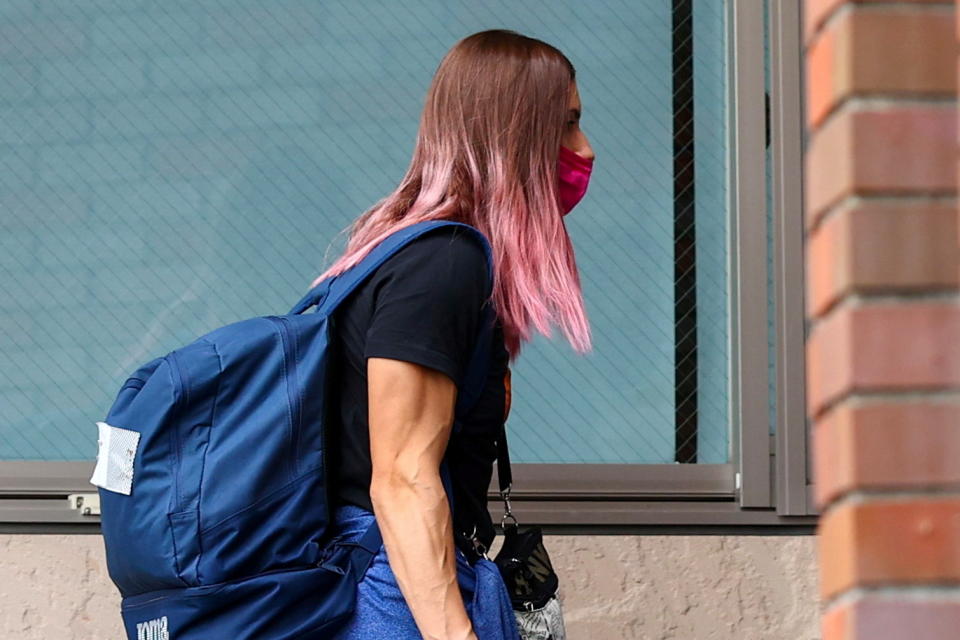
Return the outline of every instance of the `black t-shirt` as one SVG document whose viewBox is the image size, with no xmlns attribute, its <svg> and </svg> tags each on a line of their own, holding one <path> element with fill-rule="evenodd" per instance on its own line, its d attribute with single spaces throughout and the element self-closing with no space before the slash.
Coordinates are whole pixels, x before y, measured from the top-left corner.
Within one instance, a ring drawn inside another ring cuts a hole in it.
<svg viewBox="0 0 960 640">
<path fill-rule="evenodd" d="M 329 461 L 334 496 L 338 501 L 373 510 L 369 494 L 372 470 L 370 450 L 366 364 L 369 357 L 387 358 L 415 363 L 440 371 L 459 384 L 465 372 L 477 338 L 488 285 L 487 259 L 477 239 L 454 227 L 442 227 L 411 242 L 384 263 L 335 311 L 332 345 L 337 356 L 337 373 L 331 387 L 333 425 Z M 488 377 L 481 395 L 474 408 L 455 425 L 447 453 L 455 505 L 454 522 L 457 533 L 470 534 L 476 525 L 478 538 L 488 546 L 495 534 L 487 509 L 486 493 L 491 479 L 497 439 L 504 419 L 505 395 L 504 379 L 509 361 L 499 321 L 494 329 Z"/>
</svg>

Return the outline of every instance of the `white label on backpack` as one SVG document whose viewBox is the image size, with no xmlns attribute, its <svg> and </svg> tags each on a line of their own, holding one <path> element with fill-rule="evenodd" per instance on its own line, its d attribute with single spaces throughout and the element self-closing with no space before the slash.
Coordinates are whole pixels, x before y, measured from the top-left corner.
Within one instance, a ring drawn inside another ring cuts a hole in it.
<svg viewBox="0 0 960 640">
<path fill-rule="evenodd" d="M 167 616 L 143 622 L 137 624 L 137 640 L 171 640 L 169 633 Z"/>
<path fill-rule="evenodd" d="M 134 461 L 140 437 L 140 432 L 115 427 L 103 422 L 97 422 L 99 432 L 97 462 L 92 476 L 90 480 L 91 484 L 108 490 L 126 495 L 131 495 L 134 467 Z"/>
</svg>

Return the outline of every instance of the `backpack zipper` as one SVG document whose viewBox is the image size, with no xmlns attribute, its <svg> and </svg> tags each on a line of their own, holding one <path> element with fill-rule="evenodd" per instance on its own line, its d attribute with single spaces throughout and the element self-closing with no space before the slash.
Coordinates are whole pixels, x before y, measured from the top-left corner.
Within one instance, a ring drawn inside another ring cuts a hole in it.
<svg viewBox="0 0 960 640">
<path fill-rule="evenodd" d="M 285 318 L 277 316 L 267 316 L 267 319 L 274 323 L 280 336 L 284 355 L 284 368 L 286 380 L 286 388 L 288 403 L 290 410 L 290 458 L 293 468 L 290 479 L 295 479 L 299 474 L 299 463 L 297 447 L 297 434 L 299 434 L 301 409 L 299 397 L 296 391 L 299 387 L 293 340 Z"/>
<path fill-rule="evenodd" d="M 175 503 L 173 511 L 178 513 L 183 507 L 183 500 L 181 494 L 181 466 L 180 419 L 181 407 L 184 399 L 184 395 L 187 391 L 175 352 L 171 352 L 165 358 L 171 371 L 171 376 L 175 390 L 174 407 L 171 413 L 174 420 L 175 428 L 169 430 L 170 445 L 173 458 L 173 469 L 172 478 Z"/>
<path fill-rule="evenodd" d="M 122 597 L 121 609 L 125 611 L 180 595 L 187 595 L 187 597 L 203 597 L 208 591 L 218 591 L 228 586 L 257 578 L 279 574 L 319 569 L 325 568 L 316 563 L 276 569 L 208 585 L 197 585 L 178 588 L 162 589 L 134 594 Z M 192 594 L 184 594 L 183 592 L 193 590 Z M 147 598 L 148 594 L 153 597 Z"/>
</svg>

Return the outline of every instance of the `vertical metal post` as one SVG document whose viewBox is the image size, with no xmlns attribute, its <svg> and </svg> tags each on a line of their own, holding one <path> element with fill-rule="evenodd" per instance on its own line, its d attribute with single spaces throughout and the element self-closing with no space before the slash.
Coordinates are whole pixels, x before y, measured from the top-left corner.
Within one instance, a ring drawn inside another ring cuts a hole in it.
<svg viewBox="0 0 960 640">
<path fill-rule="evenodd" d="M 763 0 L 739 0 L 730 4 L 730 40 L 732 48 L 731 80 L 732 96 L 731 158 L 732 188 L 731 224 L 732 324 L 732 376 L 735 381 L 732 403 L 737 426 L 740 506 L 760 508 L 772 506 L 768 385 L 767 252 L 765 196 L 765 94 L 763 48 L 764 21 Z"/>
<path fill-rule="evenodd" d="M 694 51 L 693 0 L 672 0 L 672 42 L 674 229 L 675 405 L 675 462 L 691 464 L 698 462 L 698 425 L 699 421 L 698 384 L 698 340 L 697 323 L 703 319 L 697 314 L 697 264 L 695 190 L 695 146 Z"/>
<path fill-rule="evenodd" d="M 771 66 L 771 112 L 773 168 L 775 320 L 777 360 L 776 504 L 779 515 L 808 515 L 807 492 L 807 450 L 808 436 L 805 405 L 805 369 L 804 248 L 802 154 L 802 103 L 801 10 L 796 0 L 771 0 L 770 10 Z"/>
</svg>

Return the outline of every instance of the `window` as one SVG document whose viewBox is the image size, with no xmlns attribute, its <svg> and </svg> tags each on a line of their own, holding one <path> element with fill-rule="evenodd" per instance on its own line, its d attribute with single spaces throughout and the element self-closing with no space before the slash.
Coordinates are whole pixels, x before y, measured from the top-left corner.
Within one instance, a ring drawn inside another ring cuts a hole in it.
<svg viewBox="0 0 960 640">
<path fill-rule="evenodd" d="M 133 10 L 44 1 L 9 9 L 2 48 L 0 244 L 0 494 L 0 520 L 74 522 L 82 518 L 61 507 L 67 492 L 88 492 L 96 429 L 123 378 L 138 365 L 227 322 L 288 309 L 343 243 L 339 231 L 397 183 L 409 159 L 424 93 L 440 58 L 461 36 L 501 26 L 546 40 L 564 50 L 577 67 L 586 130 L 599 157 L 589 194 L 567 220 L 578 254 L 596 350 L 582 359 L 559 341 L 535 340 L 516 365 L 511 430 L 518 514 L 552 524 L 774 524 L 784 521 L 769 509 L 794 516 L 807 514 L 802 375 L 803 315 L 799 237 L 799 16 L 789 2 L 770 0 L 771 180 L 764 181 L 764 15 L 755 7 L 703 0 L 508 2 L 238 2 L 225 12 L 219 3 L 196 0 Z M 778 360 L 768 375 L 768 341 Z"/>
</svg>

